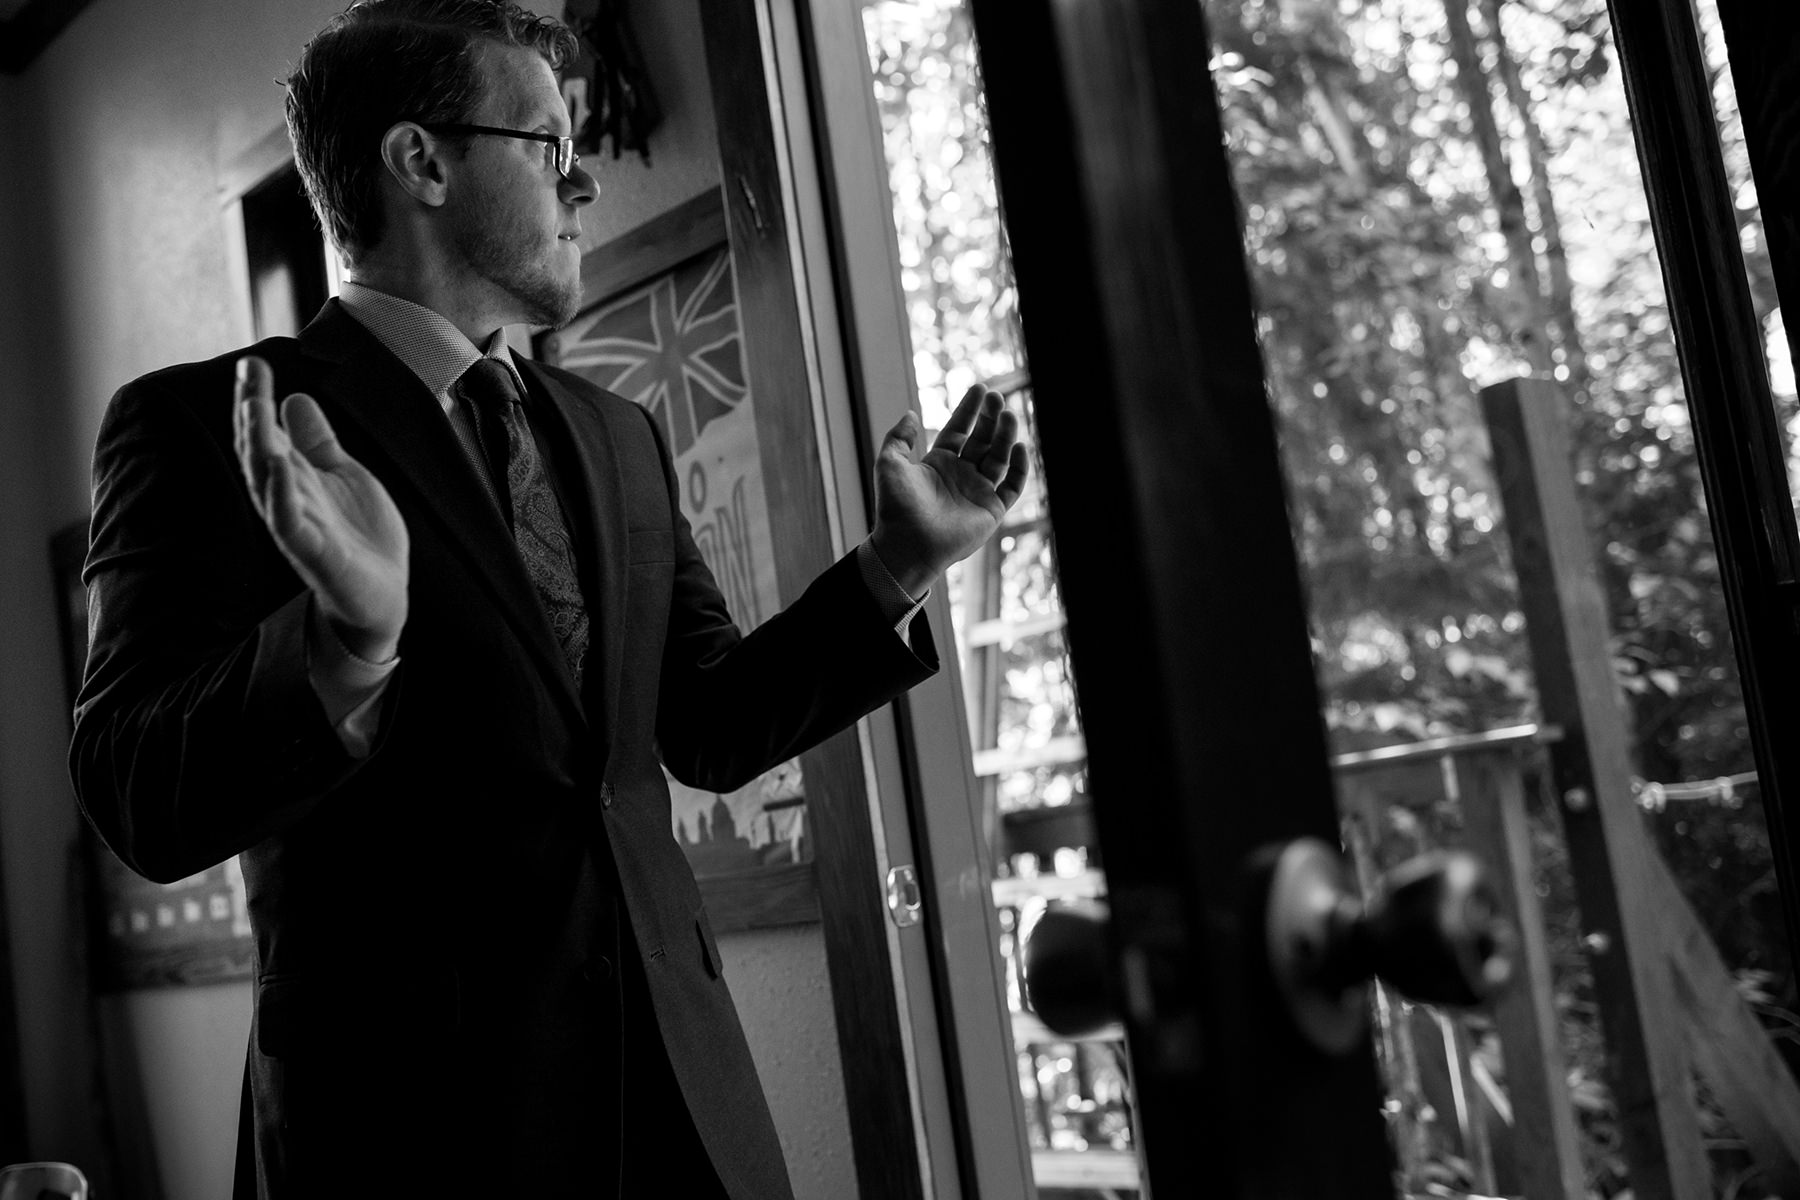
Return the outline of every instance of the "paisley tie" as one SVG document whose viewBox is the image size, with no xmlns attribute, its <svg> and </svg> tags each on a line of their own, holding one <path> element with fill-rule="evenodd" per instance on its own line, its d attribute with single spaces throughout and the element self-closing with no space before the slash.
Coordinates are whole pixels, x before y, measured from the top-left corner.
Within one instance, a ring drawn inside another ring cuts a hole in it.
<svg viewBox="0 0 1800 1200">
<path fill-rule="evenodd" d="M 487 475 L 496 499 L 513 532 L 515 543 L 579 689 L 589 640 L 589 619 L 579 583 L 568 523 L 544 468 L 510 370 L 496 359 L 483 357 L 466 370 L 452 390 L 466 404 L 488 467 Z"/>
</svg>

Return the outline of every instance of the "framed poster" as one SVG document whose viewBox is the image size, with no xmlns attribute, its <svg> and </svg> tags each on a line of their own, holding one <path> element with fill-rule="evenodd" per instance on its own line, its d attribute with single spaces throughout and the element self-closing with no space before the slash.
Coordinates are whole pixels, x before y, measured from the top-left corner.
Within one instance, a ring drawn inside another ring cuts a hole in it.
<svg viewBox="0 0 1800 1200">
<path fill-rule="evenodd" d="M 204 984 L 251 976 L 253 955 L 244 881 L 235 858 L 170 885 L 157 884 L 140 877 L 112 854 L 84 820 L 81 829 L 81 859 L 87 875 L 88 934 L 94 986 L 99 991 Z M 88 523 L 84 519 L 65 528 L 52 537 L 51 550 L 68 709 L 72 712 L 85 664 L 87 648 L 86 592 L 80 575 L 88 544 Z"/>
<path fill-rule="evenodd" d="M 722 199 L 715 189 L 695 198 L 584 257 L 584 309 L 566 328 L 538 339 L 538 356 L 646 408 L 658 422 L 674 457 L 682 510 L 737 623 L 746 631 L 779 611 L 781 603 L 773 546 L 771 514 L 744 347 L 738 297 Z M 796 758 L 732 793 L 706 792 L 667 778 L 673 802 L 673 832 L 695 872 L 716 929 L 731 930 L 818 920 L 819 913 L 801 767 Z"/>
</svg>

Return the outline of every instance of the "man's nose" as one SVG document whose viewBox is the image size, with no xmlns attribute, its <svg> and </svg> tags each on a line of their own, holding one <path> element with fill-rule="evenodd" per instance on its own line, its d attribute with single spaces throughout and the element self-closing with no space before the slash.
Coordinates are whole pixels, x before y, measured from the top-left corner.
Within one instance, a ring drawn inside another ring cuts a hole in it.
<svg viewBox="0 0 1800 1200">
<path fill-rule="evenodd" d="M 599 194 L 599 185 L 592 175 L 577 162 L 567 176 L 563 176 L 559 181 L 559 192 L 564 202 L 576 206 L 580 206 L 593 202 Z"/>
</svg>

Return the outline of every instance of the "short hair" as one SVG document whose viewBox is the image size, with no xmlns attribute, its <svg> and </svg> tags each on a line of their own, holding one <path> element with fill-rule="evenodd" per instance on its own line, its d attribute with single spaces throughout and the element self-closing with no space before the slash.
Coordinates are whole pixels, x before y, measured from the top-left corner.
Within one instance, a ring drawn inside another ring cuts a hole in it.
<svg viewBox="0 0 1800 1200">
<path fill-rule="evenodd" d="M 299 64 L 286 81 L 286 117 L 298 169 L 324 231 L 352 264 L 379 243 L 384 228 L 380 202 L 381 140 L 394 123 L 408 119 L 426 123 L 466 123 L 483 97 L 478 60 L 479 43 L 490 42 L 536 50 L 556 72 L 577 56 L 577 39 L 562 23 L 500 0 L 362 0 L 332 19 L 302 50 Z"/>
</svg>

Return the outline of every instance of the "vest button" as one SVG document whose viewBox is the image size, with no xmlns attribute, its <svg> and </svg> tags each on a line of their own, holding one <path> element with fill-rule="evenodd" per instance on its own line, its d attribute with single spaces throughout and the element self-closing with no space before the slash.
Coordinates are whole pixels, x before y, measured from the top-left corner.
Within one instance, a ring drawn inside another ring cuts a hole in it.
<svg viewBox="0 0 1800 1200">
<path fill-rule="evenodd" d="M 610 809 L 614 803 L 614 790 L 611 784 L 602 782 L 600 793 L 600 801 L 603 809 Z"/>
</svg>

